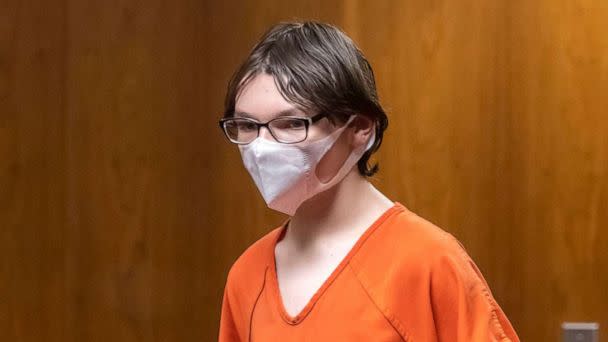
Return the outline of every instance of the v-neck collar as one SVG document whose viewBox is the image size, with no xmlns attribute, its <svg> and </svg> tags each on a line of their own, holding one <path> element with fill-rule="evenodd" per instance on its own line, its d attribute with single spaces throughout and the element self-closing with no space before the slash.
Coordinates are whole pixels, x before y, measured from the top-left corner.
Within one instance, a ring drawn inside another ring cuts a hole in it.
<svg viewBox="0 0 608 342">
<path fill-rule="evenodd" d="M 395 213 L 403 211 L 405 208 L 400 202 L 394 202 L 393 206 L 389 208 L 371 224 L 357 240 L 346 255 L 328 277 L 316 291 L 304 307 L 296 316 L 292 316 L 286 311 L 278 283 L 278 279 L 276 267 L 276 261 L 275 250 L 278 243 L 284 235 L 290 220 L 288 218 L 279 229 L 274 237 L 271 245 L 269 278 L 269 288 L 272 304 L 277 310 L 279 314 L 285 322 L 291 325 L 296 325 L 303 321 L 310 312 L 315 304 L 327 289 L 334 281 L 371 234 L 391 216 Z"/>
</svg>

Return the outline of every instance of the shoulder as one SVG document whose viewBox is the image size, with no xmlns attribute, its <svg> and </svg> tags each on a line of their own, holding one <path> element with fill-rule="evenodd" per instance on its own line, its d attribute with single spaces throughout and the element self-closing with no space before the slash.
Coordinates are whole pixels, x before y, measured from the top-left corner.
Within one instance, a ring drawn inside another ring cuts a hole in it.
<svg viewBox="0 0 608 342">
<path fill-rule="evenodd" d="M 270 263 L 274 254 L 273 247 L 274 242 L 281 230 L 282 226 L 273 229 L 249 246 L 235 261 L 230 268 L 227 278 L 227 285 L 235 286 L 242 281 L 249 279 L 250 280 L 263 275 L 266 268 Z"/>
<path fill-rule="evenodd" d="M 391 270 L 393 275 L 401 277 L 400 279 L 411 277 L 417 278 L 430 271 L 445 258 L 467 259 L 467 255 L 463 247 L 456 238 L 436 225 L 410 211 L 402 206 L 401 210 L 388 219 L 369 237 L 364 246 L 353 259 L 352 266 L 357 272 L 362 273 L 372 282 L 374 278 L 386 280 L 386 269 Z"/>
<path fill-rule="evenodd" d="M 375 305 L 402 336 L 418 340 L 443 340 L 450 334 L 460 335 L 455 341 L 480 340 L 478 334 L 493 336 L 502 341 L 506 331 L 513 331 L 506 318 L 496 303 L 481 273 L 460 242 L 453 236 L 429 221 L 405 209 L 385 222 L 369 239 L 353 260 L 351 268 Z"/>
</svg>

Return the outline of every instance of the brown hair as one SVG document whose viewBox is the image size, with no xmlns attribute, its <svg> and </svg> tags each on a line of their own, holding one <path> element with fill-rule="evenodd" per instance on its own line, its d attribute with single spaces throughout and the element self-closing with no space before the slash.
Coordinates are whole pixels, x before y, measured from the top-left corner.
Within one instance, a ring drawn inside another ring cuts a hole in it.
<svg viewBox="0 0 608 342">
<path fill-rule="evenodd" d="M 236 100 L 242 87 L 255 76 L 262 72 L 273 76 L 278 89 L 285 99 L 307 110 L 329 113 L 332 119 L 339 119 L 352 114 L 361 114 L 375 122 L 375 143 L 358 161 L 358 169 L 361 175 L 368 177 L 378 172 L 378 163 L 371 167 L 367 164 L 371 154 L 378 150 L 381 144 L 384 132 L 388 125 L 388 119 L 378 99 L 373 71 L 370 64 L 356 45 L 343 31 L 332 25 L 314 21 L 280 23 L 270 28 L 253 48 L 248 57 L 234 74 L 229 82 L 225 102 L 224 118 L 234 116 Z"/>
</svg>

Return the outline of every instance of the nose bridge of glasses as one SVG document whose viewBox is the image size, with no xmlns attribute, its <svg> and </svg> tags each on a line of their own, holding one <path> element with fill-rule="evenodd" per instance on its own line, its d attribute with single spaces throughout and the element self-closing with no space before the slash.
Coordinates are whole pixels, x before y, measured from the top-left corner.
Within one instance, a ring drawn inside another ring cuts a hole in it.
<svg viewBox="0 0 608 342">
<path fill-rule="evenodd" d="M 259 128 L 259 137 L 260 137 L 267 140 L 276 140 L 269 130 L 269 126 L 267 124 L 265 125 L 260 125 Z"/>
</svg>

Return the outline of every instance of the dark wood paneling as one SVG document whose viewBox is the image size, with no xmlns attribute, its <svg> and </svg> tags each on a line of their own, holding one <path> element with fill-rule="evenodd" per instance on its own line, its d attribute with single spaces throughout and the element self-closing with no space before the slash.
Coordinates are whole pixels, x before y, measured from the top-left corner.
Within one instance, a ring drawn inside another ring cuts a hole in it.
<svg viewBox="0 0 608 342">
<path fill-rule="evenodd" d="M 65 76 L 64 61 L 65 52 L 63 23 L 66 13 L 61 5 L 42 5 L 26 1 L 14 1 L 0 4 L 0 341 L 44 341 L 48 335 L 56 342 L 64 338 L 66 330 L 61 319 L 65 314 L 64 302 L 69 298 L 65 290 L 65 269 L 62 252 L 65 245 L 65 188 L 64 165 L 65 161 L 64 100 L 65 90 L 63 81 Z"/>
</svg>

